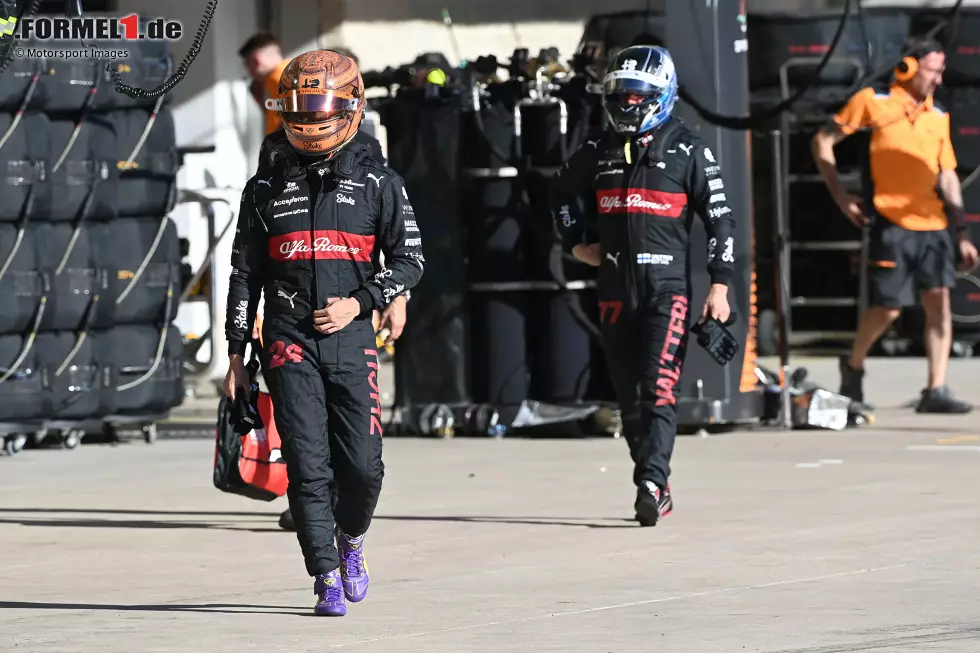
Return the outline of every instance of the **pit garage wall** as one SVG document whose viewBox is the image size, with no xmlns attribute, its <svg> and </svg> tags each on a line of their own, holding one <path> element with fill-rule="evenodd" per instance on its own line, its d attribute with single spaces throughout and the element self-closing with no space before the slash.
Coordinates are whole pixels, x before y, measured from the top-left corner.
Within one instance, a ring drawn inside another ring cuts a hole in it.
<svg viewBox="0 0 980 653">
<path fill-rule="evenodd" d="M 571 54 L 577 45 L 586 19 L 592 14 L 643 9 L 662 10 L 667 0 L 421 0 L 270 0 L 269 7 L 272 29 L 297 52 L 317 45 L 317 34 L 320 46 L 343 45 L 354 49 L 366 69 L 378 69 L 412 61 L 420 52 L 441 51 L 452 63 L 492 53 L 504 59 L 518 47 L 526 47 L 534 54 L 544 47 L 557 47 L 564 54 Z M 748 0 L 749 10 L 793 10 L 822 8 L 835 0 Z M 459 48 L 458 57 L 450 33 L 441 21 L 441 10 L 449 8 Z"/>
<path fill-rule="evenodd" d="M 469 59 L 492 53 L 505 60 L 516 47 L 527 47 L 534 55 L 543 47 L 555 47 L 569 57 L 577 45 L 586 19 L 594 13 L 643 9 L 648 3 L 644 0 L 221 0 L 205 44 L 189 72 L 171 95 L 179 145 L 215 145 L 216 152 L 187 158 L 178 178 L 181 188 L 208 189 L 208 195 L 227 199 L 237 212 L 240 190 L 253 170 L 261 138 L 262 116 L 247 92 L 247 83 L 236 53 L 243 40 L 260 28 L 274 32 L 283 41 L 288 57 L 315 47 L 348 46 L 357 53 L 365 70 L 378 69 L 410 62 L 421 52 L 442 51 L 455 64 L 458 60 L 450 33 L 441 21 L 441 8 L 448 8 L 453 18 L 460 57 Z M 234 227 L 216 250 L 217 265 L 213 275 L 218 302 L 216 331 L 217 359 L 210 378 L 220 380 L 227 365 L 223 332 L 224 305 Z M 118 12 L 138 11 L 156 17 L 164 6 L 167 17 L 182 21 L 188 35 L 195 33 L 205 4 L 202 0 L 170 0 L 163 6 L 156 0 L 119 0 Z M 197 268 L 207 249 L 207 232 L 199 208 L 183 205 L 172 213 L 181 235 L 191 240 L 190 262 Z M 748 0 L 749 10 L 812 10 L 843 6 L 843 0 Z M 184 304 L 176 321 L 182 333 L 202 333 L 211 325 L 204 304 Z M 189 35 L 173 46 L 178 60 L 186 53 L 191 40 Z M 230 215 L 223 207 L 217 217 L 219 230 Z M 649 7 L 662 10 L 665 0 L 650 0 Z"/>
</svg>

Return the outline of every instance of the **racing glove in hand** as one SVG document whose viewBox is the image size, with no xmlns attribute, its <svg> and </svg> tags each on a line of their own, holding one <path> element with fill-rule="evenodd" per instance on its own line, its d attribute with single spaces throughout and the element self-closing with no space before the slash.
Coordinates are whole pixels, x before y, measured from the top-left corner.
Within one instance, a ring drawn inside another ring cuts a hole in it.
<svg viewBox="0 0 980 653">
<path fill-rule="evenodd" d="M 712 357 L 719 365 L 724 366 L 732 360 L 739 350 L 739 342 L 727 327 L 733 324 L 737 315 L 732 311 L 727 321 L 723 323 L 715 318 L 709 317 L 703 322 L 697 323 L 691 328 L 691 332 L 697 336 L 697 341 Z"/>
<path fill-rule="evenodd" d="M 245 397 L 246 392 L 236 392 L 232 413 L 232 425 L 236 434 L 242 437 L 255 429 L 264 427 L 258 409 L 258 403 L 259 387 L 256 379 L 259 363 L 254 357 L 246 366 L 249 381 L 248 398 Z"/>
</svg>

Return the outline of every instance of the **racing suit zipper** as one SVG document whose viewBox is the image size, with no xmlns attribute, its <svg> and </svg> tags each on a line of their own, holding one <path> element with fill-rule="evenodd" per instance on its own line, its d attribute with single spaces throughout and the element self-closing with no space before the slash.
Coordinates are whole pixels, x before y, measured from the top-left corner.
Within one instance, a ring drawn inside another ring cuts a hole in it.
<svg viewBox="0 0 980 653">
<path fill-rule="evenodd" d="M 626 229 L 627 251 L 627 259 L 624 265 L 628 292 L 631 310 L 637 310 L 640 299 L 638 293 L 639 288 L 636 277 L 636 271 L 634 267 L 636 259 L 636 254 L 633 250 L 634 237 L 633 239 L 634 216 L 627 205 Z M 640 160 L 642 156 L 642 152 L 637 145 L 637 157 L 631 163 L 628 156 L 625 164 L 627 172 L 626 177 L 627 182 L 625 191 L 628 198 L 630 189 L 634 187 L 633 183 L 640 166 Z M 626 147 L 631 151 L 634 146 L 633 139 L 628 139 Z"/>
<path fill-rule="evenodd" d="M 312 283 L 310 302 L 312 312 L 321 308 L 326 304 L 321 297 L 317 268 L 315 247 L 316 243 L 317 214 L 319 206 L 322 185 L 316 171 L 312 169 L 307 169 L 306 177 L 309 194 L 309 222 L 311 246 L 314 250 L 309 260 Z M 320 349 L 320 338 L 315 338 L 318 358 L 323 358 Z"/>
<path fill-rule="evenodd" d="M 334 196 L 336 185 L 328 169 L 323 175 L 319 174 L 323 169 L 314 169 L 311 174 L 314 179 L 313 186 L 316 190 L 315 196 L 311 191 L 311 203 L 313 210 L 311 223 L 315 234 L 317 229 L 331 231 L 331 242 L 335 241 L 338 229 L 338 213 L 334 203 L 328 202 L 327 195 Z M 340 291 L 341 280 L 338 273 L 333 280 L 321 278 L 320 274 L 325 274 L 324 270 L 332 267 L 333 261 L 322 261 L 317 263 L 314 255 L 314 264 L 313 275 L 317 292 L 316 309 L 325 307 L 331 297 L 344 298 Z M 318 349 L 317 353 L 321 364 L 333 365 L 337 363 L 341 356 L 340 350 L 342 337 L 337 334 L 327 336 L 321 335 L 317 342 Z"/>
</svg>

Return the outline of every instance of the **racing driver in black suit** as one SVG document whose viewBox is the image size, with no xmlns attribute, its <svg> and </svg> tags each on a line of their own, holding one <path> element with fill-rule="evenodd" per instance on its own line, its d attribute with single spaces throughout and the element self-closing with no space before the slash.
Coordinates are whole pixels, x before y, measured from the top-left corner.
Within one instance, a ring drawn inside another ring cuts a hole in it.
<svg viewBox="0 0 980 653">
<path fill-rule="evenodd" d="M 424 273 L 421 240 L 402 177 L 372 158 L 370 148 L 354 141 L 363 113 L 364 85 L 355 62 L 334 51 L 318 50 L 295 57 L 281 74 L 278 98 L 267 100 L 267 108 L 280 111 L 288 142 L 275 167 L 260 170 L 245 186 L 233 250 L 226 328 L 231 363 L 224 387 L 230 398 L 247 390 L 248 380 L 243 358 L 251 333 L 259 297 L 265 291 L 263 372 L 271 394 L 289 480 L 287 496 L 308 573 L 315 577 L 316 615 L 341 616 L 347 613 L 346 600 L 356 602 L 365 598 L 369 580 L 363 543 L 378 500 L 383 477 L 381 408 L 372 311 L 384 309 L 396 295 L 412 288 Z"/>
<path fill-rule="evenodd" d="M 280 129 L 265 137 L 260 147 L 258 166 L 259 174 L 263 177 L 270 176 L 264 169 L 273 168 L 271 175 L 276 173 L 274 169 L 279 165 L 279 159 L 284 156 L 288 156 L 291 151 L 285 129 Z M 406 320 L 406 305 L 411 293 L 406 291 L 396 296 L 381 315 L 375 314 L 379 321 L 375 326 L 376 331 L 386 326 L 390 327 L 388 343 L 392 343 L 401 336 Z M 387 164 L 380 142 L 368 132 L 372 123 L 363 120 L 351 142 L 365 145 L 370 149 L 372 158 L 381 165 Z M 295 532 L 295 525 L 291 512 L 288 508 L 280 516 L 278 523 L 281 528 Z M 260 340 L 257 332 L 261 327 L 262 319 L 261 314 L 257 314 L 253 331 L 253 339 Z"/>
<path fill-rule="evenodd" d="M 564 165 L 554 180 L 551 201 L 553 216 L 566 248 L 579 260 L 599 268 L 598 289 L 604 347 L 622 413 L 624 431 L 635 466 L 634 481 L 637 487 L 636 517 L 642 526 L 653 526 L 674 508 L 668 481 L 676 428 L 676 388 L 687 348 L 692 290 L 688 257 L 693 213 L 699 214 L 709 237 L 708 269 L 712 285 L 699 317 L 726 321 L 731 313 L 726 292 L 733 272 L 735 224 L 716 159 L 705 143 L 671 115 L 677 96 L 678 84 L 672 59 L 664 47 L 632 46 L 618 53 L 603 81 L 603 99 L 609 130 L 582 145 Z M 576 208 L 583 192 L 594 193 L 597 216 L 584 214 Z"/>
</svg>

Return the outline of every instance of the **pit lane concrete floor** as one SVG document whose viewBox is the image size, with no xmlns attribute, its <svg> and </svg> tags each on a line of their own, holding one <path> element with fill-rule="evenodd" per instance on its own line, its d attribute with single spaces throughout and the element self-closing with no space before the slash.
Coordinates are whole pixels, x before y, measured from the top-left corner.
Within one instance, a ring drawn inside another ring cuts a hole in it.
<svg viewBox="0 0 980 653">
<path fill-rule="evenodd" d="M 923 361 L 895 360 L 872 363 L 869 393 L 881 406 L 875 428 L 842 432 L 747 432 L 677 441 L 673 481 L 678 510 L 654 530 L 630 523 L 632 492 L 625 442 L 614 440 L 387 440 L 387 482 L 368 543 L 373 582 L 368 599 L 339 620 L 308 617 L 313 598 L 293 534 L 279 531 L 275 521 L 285 502 L 262 504 L 219 493 L 210 486 L 211 443 L 203 439 L 31 451 L 0 461 L 0 651 L 181 651 L 220 652 L 353 650 L 373 652 L 622 651 L 814 653 L 908 651 L 980 651 L 980 525 L 980 421 L 976 415 L 940 418 L 917 415 L 903 404 L 917 393 Z M 980 404 L 979 361 L 954 361 L 951 378 L 965 396 Z M 799 361 L 830 386 L 836 381 L 832 361 Z"/>
</svg>

